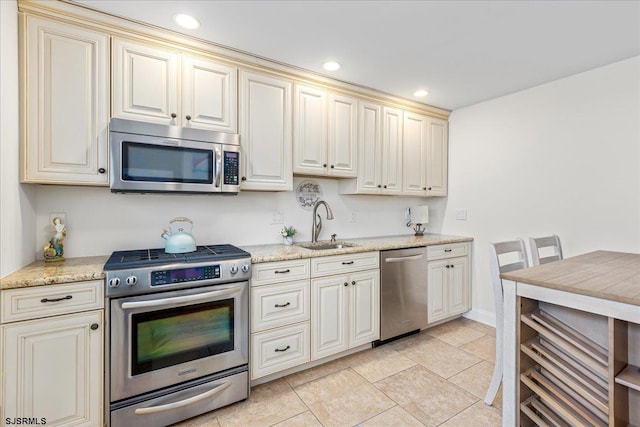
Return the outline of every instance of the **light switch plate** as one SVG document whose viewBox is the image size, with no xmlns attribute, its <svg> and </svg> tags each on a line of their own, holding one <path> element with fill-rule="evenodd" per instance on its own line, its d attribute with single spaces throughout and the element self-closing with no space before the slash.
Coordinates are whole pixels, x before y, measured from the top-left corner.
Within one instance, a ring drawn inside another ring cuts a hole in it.
<svg viewBox="0 0 640 427">
<path fill-rule="evenodd" d="M 462 220 L 466 221 L 467 219 L 467 210 L 466 208 L 462 208 L 460 209 L 456 209 L 456 220 Z"/>
<path fill-rule="evenodd" d="M 283 224 L 283 212 L 278 210 L 279 211 L 274 211 L 272 214 L 272 224 Z"/>
</svg>

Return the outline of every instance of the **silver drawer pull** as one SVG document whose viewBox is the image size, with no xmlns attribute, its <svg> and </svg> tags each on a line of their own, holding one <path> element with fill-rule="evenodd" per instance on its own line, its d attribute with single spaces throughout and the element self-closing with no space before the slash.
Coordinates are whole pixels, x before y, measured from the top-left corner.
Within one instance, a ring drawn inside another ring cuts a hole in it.
<svg viewBox="0 0 640 427">
<path fill-rule="evenodd" d="M 350 261 L 346 262 L 342 262 L 342 265 L 350 265 L 354 264 L 354 261 Z"/>
<path fill-rule="evenodd" d="M 69 300 L 72 299 L 72 295 L 67 295 L 67 296 L 59 298 L 52 298 L 54 299 L 45 298 L 41 299 L 41 303 L 53 302 L 57 302 L 65 300 Z"/>
<path fill-rule="evenodd" d="M 277 348 L 273 351 L 278 352 L 284 352 L 290 349 L 291 348 L 288 344 L 284 349 L 279 349 Z"/>
<path fill-rule="evenodd" d="M 290 302 L 285 303 L 287 304 L 277 304 L 273 305 L 277 308 L 280 308 L 289 306 L 290 304 Z"/>
<path fill-rule="evenodd" d="M 287 270 L 277 270 L 273 272 L 276 274 L 280 274 L 289 273 L 290 271 L 290 269 L 285 269 Z"/>
</svg>

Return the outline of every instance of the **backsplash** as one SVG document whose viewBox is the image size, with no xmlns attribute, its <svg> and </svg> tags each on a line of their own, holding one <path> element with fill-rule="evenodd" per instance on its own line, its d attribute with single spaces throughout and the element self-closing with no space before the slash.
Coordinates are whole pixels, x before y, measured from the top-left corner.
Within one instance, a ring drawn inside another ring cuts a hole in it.
<svg viewBox="0 0 640 427">
<path fill-rule="evenodd" d="M 69 257 L 106 255 L 116 250 L 163 247 L 165 241 L 159 236 L 171 218 L 182 216 L 188 217 L 194 221 L 193 233 L 198 244 L 229 243 L 236 245 L 247 245 L 283 242 L 279 232 L 283 225 L 294 226 L 298 231 L 294 241 L 311 241 L 312 212 L 301 208 L 295 199 L 295 192 L 242 192 L 236 196 L 180 195 L 152 194 L 113 194 L 107 188 L 89 187 L 53 186 L 40 185 L 37 190 L 37 259 L 42 259 L 42 247 L 51 237 L 53 229 L 49 221 L 49 213 L 66 213 L 67 238 L 64 243 L 64 256 Z M 404 212 L 407 207 L 426 204 L 430 206 L 430 222 L 427 226 L 427 232 L 440 233 L 446 198 L 416 198 L 412 197 L 345 195 L 338 194 L 338 180 L 312 178 L 322 186 L 323 197 L 330 205 L 336 219 L 327 222 L 324 208 L 319 208 L 324 225 L 318 240 L 328 240 L 333 233 L 339 235 L 337 239 L 414 233 L 405 225 Z M 276 211 L 282 212 L 283 224 L 273 224 Z M 294 190 L 302 179 L 294 178 Z M 351 222 L 352 212 L 357 216 L 355 222 Z"/>
</svg>

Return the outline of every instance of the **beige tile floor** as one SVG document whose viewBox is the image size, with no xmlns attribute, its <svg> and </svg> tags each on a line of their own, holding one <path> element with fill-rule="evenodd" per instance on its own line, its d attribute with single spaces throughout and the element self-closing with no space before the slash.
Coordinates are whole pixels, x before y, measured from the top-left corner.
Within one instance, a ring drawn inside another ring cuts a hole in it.
<svg viewBox="0 0 640 427">
<path fill-rule="evenodd" d="M 489 384 L 493 367 L 495 347 L 495 329 L 464 318 L 460 318 L 386 345 L 365 351 L 252 388 L 250 399 L 174 425 L 180 427 L 275 426 L 279 427 L 302 426 L 360 426 L 364 427 L 391 426 L 472 426 L 501 426 L 501 393 L 492 406 L 484 405 L 483 399 Z"/>
</svg>

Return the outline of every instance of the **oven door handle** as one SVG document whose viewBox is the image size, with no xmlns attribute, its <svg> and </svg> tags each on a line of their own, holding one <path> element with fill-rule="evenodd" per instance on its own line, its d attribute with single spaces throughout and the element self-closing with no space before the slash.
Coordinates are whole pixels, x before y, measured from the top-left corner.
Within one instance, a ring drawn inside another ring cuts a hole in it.
<svg viewBox="0 0 640 427">
<path fill-rule="evenodd" d="M 214 297 L 218 297 L 233 294 L 239 291 L 241 287 L 237 286 L 217 291 L 208 292 L 194 295 L 175 297 L 144 301 L 125 302 L 120 305 L 123 310 L 129 309 L 153 307 L 195 302 L 203 300 L 208 300 Z"/>
<path fill-rule="evenodd" d="M 212 389 L 197 395 L 190 398 L 167 404 L 143 408 L 138 408 L 133 412 L 137 415 L 144 415 L 167 411 L 178 408 L 184 407 L 216 395 L 222 392 L 231 386 L 232 382 L 229 381 L 217 386 Z"/>
</svg>

